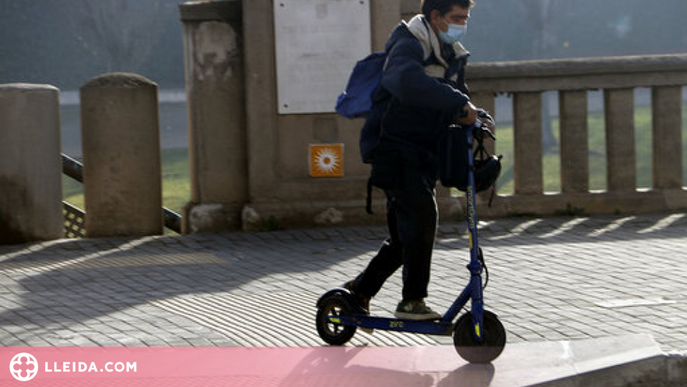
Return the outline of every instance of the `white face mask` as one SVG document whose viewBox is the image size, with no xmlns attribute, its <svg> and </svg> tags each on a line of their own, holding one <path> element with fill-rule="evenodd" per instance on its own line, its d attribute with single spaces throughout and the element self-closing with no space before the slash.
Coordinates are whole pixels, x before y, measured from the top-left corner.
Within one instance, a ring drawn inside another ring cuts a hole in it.
<svg viewBox="0 0 687 387">
<path fill-rule="evenodd" d="M 467 31 L 467 25 L 462 25 L 448 23 L 448 30 L 445 32 L 438 29 L 438 35 L 442 42 L 452 45 L 460 41 Z"/>
</svg>

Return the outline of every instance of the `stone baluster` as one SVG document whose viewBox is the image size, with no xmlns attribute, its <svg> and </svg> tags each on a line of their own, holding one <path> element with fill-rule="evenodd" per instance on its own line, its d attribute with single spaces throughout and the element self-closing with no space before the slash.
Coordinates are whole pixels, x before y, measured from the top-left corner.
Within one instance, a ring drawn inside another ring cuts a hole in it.
<svg viewBox="0 0 687 387">
<path fill-rule="evenodd" d="M 588 116 L 587 93 L 584 89 L 580 91 L 559 91 L 559 100 L 560 140 L 561 186 L 562 193 L 586 193 L 589 189 L 589 154 L 587 114 Z"/>
<path fill-rule="evenodd" d="M 607 186 L 608 191 L 636 191 L 636 164 L 634 130 L 634 96 L 632 88 L 623 88 L 621 89 L 604 89 L 605 124 L 606 128 Z"/>
<path fill-rule="evenodd" d="M 513 102 L 514 106 L 514 178 L 515 194 L 539 194 L 543 193 L 542 157 L 541 110 L 542 104 L 540 92 L 521 92 L 515 93 Z"/>
<path fill-rule="evenodd" d="M 471 100 L 474 105 L 480 108 L 484 109 L 490 113 L 492 117 L 495 117 L 495 96 L 493 92 L 477 92 L 471 94 Z M 485 147 L 490 154 L 495 154 L 495 145 L 494 141 L 485 141 Z"/>
<path fill-rule="evenodd" d="M 682 154 L 682 100 L 681 96 L 682 88 L 678 86 L 669 86 L 665 87 L 653 87 L 652 92 L 652 104 L 653 168 L 652 173 L 654 189 L 681 189 L 683 185 Z"/>
</svg>

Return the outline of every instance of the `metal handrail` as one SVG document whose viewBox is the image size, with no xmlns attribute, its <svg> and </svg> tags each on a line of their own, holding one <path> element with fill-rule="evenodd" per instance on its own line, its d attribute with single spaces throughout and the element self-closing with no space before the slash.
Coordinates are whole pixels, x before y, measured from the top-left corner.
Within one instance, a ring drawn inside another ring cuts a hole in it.
<svg viewBox="0 0 687 387">
<path fill-rule="evenodd" d="M 68 176 L 77 181 L 83 183 L 83 165 L 79 162 L 71 157 L 62 153 L 62 159 L 63 173 Z"/>
<path fill-rule="evenodd" d="M 63 173 L 68 176 L 82 184 L 84 179 L 83 174 L 83 164 L 71 157 L 63 153 L 62 154 Z M 181 215 L 165 207 L 162 207 L 165 227 L 181 234 Z"/>
</svg>

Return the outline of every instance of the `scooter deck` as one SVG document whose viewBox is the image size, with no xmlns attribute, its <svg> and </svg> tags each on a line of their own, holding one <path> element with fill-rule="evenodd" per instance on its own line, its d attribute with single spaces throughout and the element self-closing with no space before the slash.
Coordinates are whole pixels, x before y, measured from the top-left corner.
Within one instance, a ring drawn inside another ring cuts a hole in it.
<svg viewBox="0 0 687 387">
<path fill-rule="evenodd" d="M 333 323 L 339 323 L 344 325 L 355 326 L 365 328 L 394 331 L 427 334 L 436 335 L 451 336 L 453 332 L 453 324 L 448 322 L 441 322 L 440 320 L 424 321 L 409 320 L 392 318 L 371 316 L 362 314 L 357 314 L 349 316 L 329 316 L 329 320 Z"/>
</svg>

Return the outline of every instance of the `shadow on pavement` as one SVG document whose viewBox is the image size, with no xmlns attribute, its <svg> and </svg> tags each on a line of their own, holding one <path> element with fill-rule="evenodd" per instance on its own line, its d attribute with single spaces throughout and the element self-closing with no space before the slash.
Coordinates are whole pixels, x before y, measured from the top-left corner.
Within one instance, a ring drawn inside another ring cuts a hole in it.
<svg viewBox="0 0 687 387">
<path fill-rule="evenodd" d="M 20 300 L 7 303 L 0 314 L 0 327 L 36 325 L 36 329 L 56 323 L 66 327 L 140 305 L 181 295 L 208 294 L 245 290 L 246 294 L 260 289 L 260 281 L 268 279 L 278 287 L 290 291 L 316 293 L 337 285 L 336 281 L 354 276 L 374 253 L 387 233 L 382 226 L 364 228 L 285 231 L 269 233 L 229 233 L 166 237 L 66 240 L 0 248 L 0 285 L 3 291 Z M 480 242 L 496 254 L 502 246 L 650 239 L 686 237 L 687 214 L 677 213 L 635 217 L 582 218 L 525 218 L 490 220 L 483 223 Z M 443 227 L 435 251 L 445 254 L 455 251 L 467 252 L 465 226 L 460 222 Z M 322 277 L 321 272 L 333 269 L 341 275 Z M 314 289 L 313 282 L 321 283 L 321 288 Z M 246 285 L 256 285 L 249 290 Z"/>
</svg>

